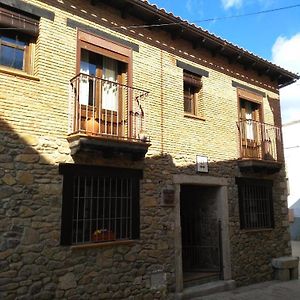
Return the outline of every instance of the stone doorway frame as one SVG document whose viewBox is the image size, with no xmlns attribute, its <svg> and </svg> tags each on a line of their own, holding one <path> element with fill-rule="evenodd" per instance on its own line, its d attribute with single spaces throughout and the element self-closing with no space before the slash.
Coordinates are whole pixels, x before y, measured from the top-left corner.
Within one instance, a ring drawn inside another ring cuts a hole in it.
<svg viewBox="0 0 300 300">
<path fill-rule="evenodd" d="M 231 280 L 231 263 L 230 252 L 229 229 L 228 197 L 227 189 L 228 183 L 228 179 L 223 177 L 204 176 L 194 175 L 173 175 L 173 181 L 175 189 L 175 267 L 176 293 L 182 293 L 183 289 L 183 281 L 182 258 L 181 224 L 180 213 L 180 193 L 181 185 L 193 185 L 215 187 L 217 191 L 216 203 L 218 208 L 217 214 L 220 216 L 222 232 L 222 246 L 223 268 L 223 272 L 224 280 Z"/>
</svg>

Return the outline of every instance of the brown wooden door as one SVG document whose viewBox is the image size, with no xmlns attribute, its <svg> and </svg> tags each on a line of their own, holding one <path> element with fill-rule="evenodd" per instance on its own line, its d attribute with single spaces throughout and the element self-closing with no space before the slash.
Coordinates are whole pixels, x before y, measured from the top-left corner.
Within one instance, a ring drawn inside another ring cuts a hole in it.
<svg viewBox="0 0 300 300">
<path fill-rule="evenodd" d="M 260 104 L 248 101 L 241 99 L 240 108 L 240 125 L 241 123 L 240 129 L 242 150 L 242 157 L 251 158 L 259 158 L 261 155 L 261 131 Z"/>
</svg>

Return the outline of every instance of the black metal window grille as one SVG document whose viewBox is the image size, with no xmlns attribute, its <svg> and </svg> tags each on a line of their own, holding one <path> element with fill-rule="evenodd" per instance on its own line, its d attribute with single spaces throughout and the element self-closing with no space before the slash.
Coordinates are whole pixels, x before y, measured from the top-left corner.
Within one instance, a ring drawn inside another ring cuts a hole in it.
<svg viewBox="0 0 300 300">
<path fill-rule="evenodd" d="M 274 228 L 273 198 L 272 200 L 272 182 L 267 180 L 247 179 L 237 178 L 238 189 L 239 199 L 240 223 L 241 229 L 253 229 Z"/>
<path fill-rule="evenodd" d="M 61 171 L 64 175 L 64 188 L 62 214 L 61 243 L 66 245 L 71 244 L 75 244 L 135 239 L 139 237 L 139 186 L 140 172 L 134 170 L 84 166 L 65 164 L 60 166 Z"/>
</svg>

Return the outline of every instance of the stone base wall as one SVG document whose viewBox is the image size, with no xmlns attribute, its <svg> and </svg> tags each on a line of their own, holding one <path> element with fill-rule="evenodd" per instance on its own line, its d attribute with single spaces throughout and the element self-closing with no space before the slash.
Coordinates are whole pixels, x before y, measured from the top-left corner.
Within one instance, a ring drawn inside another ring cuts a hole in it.
<svg viewBox="0 0 300 300">
<path fill-rule="evenodd" d="M 180 38 L 174 39 L 171 34 L 163 30 L 136 29 L 132 30 L 114 29 L 111 24 L 126 26 L 145 22 L 129 15 L 125 19 L 119 11 L 99 1 L 94 5 L 89 1 L 25 0 L 24 2 L 48 9 L 55 14 L 54 21 L 42 17 L 39 24 L 39 35 L 36 42 L 34 77 L 18 72 L 0 72 L 1 85 L 0 96 L 0 299 L 172 299 L 176 288 L 175 260 L 175 238 L 180 233 L 175 221 L 179 213 L 174 205 L 165 205 L 162 200 L 163 190 L 174 188 L 173 176 L 177 174 L 195 175 L 195 160 L 197 153 L 209 157 L 209 176 L 227 179 L 230 253 L 232 276 L 240 285 L 270 279 L 272 275 L 271 258 L 290 254 L 286 199 L 286 186 L 284 170 L 277 174 L 257 177 L 273 179 L 273 191 L 275 222 L 275 229 L 260 231 L 248 231 L 240 230 L 237 186 L 234 178 L 241 176 L 236 161 L 239 156 L 238 134 L 236 127 L 238 105 L 237 90 L 232 85 L 232 79 L 266 94 L 262 103 L 265 123 L 280 124 L 280 108 L 278 90 L 275 82 L 265 75 L 260 76 L 253 70 L 247 69 L 238 63 L 230 63 L 220 55 L 214 55 L 203 47 L 194 48 L 191 43 Z M 71 157 L 67 139 L 69 106 L 68 102 L 70 81 L 76 74 L 78 48 L 77 29 L 68 26 L 68 20 L 72 20 L 125 41 L 138 45 L 139 51 L 133 50 L 132 86 L 150 91 L 145 115 L 152 144 L 144 160 L 134 162 L 124 158 L 103 159 L 99 153 L 84 153 Z M 67 163 L 142 169 L 144 175 L 140 185 L 140 239 L 125 245 L 74 248 L 60 246 L 60 238 L 63 177 L 58 172 L 59 163 Z M 209 72 L 209 77 L 202 77 L 203 86 L 199 100 L 201 117 L 192 118 L 185 116 L 183 102 L 183 69 L 177 67 L 177 60 Z"/>
<path fill-rule="evenodd" d="M 2 299 L 84 299 L 164 299 L 171 297 L 175 290 L 175 264 L 174 233 L 175 207 L 162 205 L 161 194 L 164 188 L 172 186 L 173 174 L 195 174 L 194 163 L 182 165 L 181 160 L 186 162 L 187 158 L 173 158 L 169 155 L 149 155 L 144 161 L 132 162 L 124 160 L 105 160 L 92 153 L 75 158 L 76 162 L 89 164 L 129 166 L 144 169 L 144 177 L 141 183 L 141 213 L 140 240 L 128 244 L 78 249 L 60 246 L 60 234 L 62 187 L 62 176 L 58 174 L 58 163 L 75 161 L 70 155 L 67 142 L 63 139 L 15 134 L 11 132 L 2 132 L 0 138 L 0 216 L 0 294 Z M 255 232 L 240 231 L 239 226 L 237 191 L 234 177 L 240 175 L 234 161 L 210 163 L 209 176 L 225 177 L 229 182 L 228 190 L 229 210 L 229 225 L 232 277 L 240 284 L 245 284 L 272 279 L 271 258 L 290 254 L 288 226 L 286 209 L 284 177 L 282 173 L 268 177 L 274 179 L 274 201 L 275 229 Z"/>
</svg>

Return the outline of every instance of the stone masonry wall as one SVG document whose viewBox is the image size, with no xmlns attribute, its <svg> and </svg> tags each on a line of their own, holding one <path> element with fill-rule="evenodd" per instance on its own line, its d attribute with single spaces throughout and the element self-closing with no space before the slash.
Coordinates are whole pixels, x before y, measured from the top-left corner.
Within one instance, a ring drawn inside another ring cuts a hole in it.
<svg viewBox="0 0 300 300">
<path fill-rule="evenodd" d="M 286 199 L 285 171 L 261 177 L 274 180 L 274 205 L 275 229 L 253 232 L 240 230 L 237 189 L 234 178 L 241 175 L 236 163 L 239 153 L 238 139 L 236 126 L 238 105 L 236 89 L 232 85 L 232 79 L 264 92 L 268 95 L 263 102 L 265 122 L 273 124 L 280 120 L 279 111 L 271 109 L 279 106 L 278 92 L 275 83 L 251 70 L 247 71 L 237 64 L 230 64 L 221 57 L 212 55 L 204 49 L 193 49 L 192 45 L 179 39 L 173 41 L 170 35 L 160 30 L 139 30 L 111 29 L 111 24 L 139 24 L 140 20 L 129 18 L 123 19 L 118 11 L 101 4 L 93 6 L 87 1 L 72 0 L 66 1 L 49 1 L 27 0 L 26 2 L 49 9 L 56 14 L 53 22 L 42 18 L 36 47 L 34 76 L 11 72 L 7 74 L 0 65 L 0 79 L 1 83 L 0 98 L 0 299 L 162 299 L 171 298 L 175 290 L 174 207 L 161 206 L 161 193 L 164 188 L 173 185 L 173 174 L 195 174 L 195 160 L 198 153 L 209 157 L 209 175 L 228 178 L 229 224 L 232 276 L 240 285 L 270 279 L 272 275 L 271 258 L 290 254 Z M 67 17 L 139 45 L 139 52 L 133 51 L 133 86 L 150 91 L 147 115 L 151 144 L 145 160 L 134 162 L 125 159 L 105 159 L 95 152 L 72 157 L 66 140 L 68 128 L 68 101 L 69 81 L 76 73 L 77 30 L 66 26 Z M 140 240 L 121 245 L 77 249 L 59 246 L 60 233 L 62 190 L 62 177 L 58 172 L 58 164 L 67 162 L 143 169 L 140 197 L 141 231 Z M 203 114 L 201 118 L 184 117 L 182 69 L 176 67 L 176 59 L 208 71 L 210 76 L 203 78 L 202 100 Z"/>
</svg>

